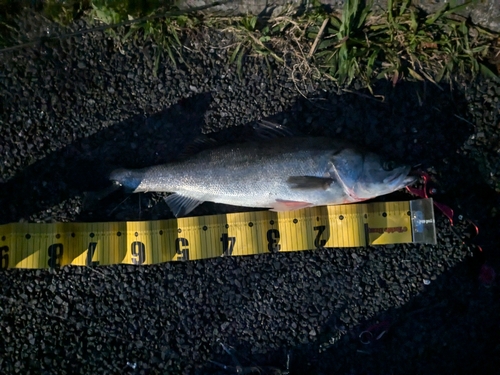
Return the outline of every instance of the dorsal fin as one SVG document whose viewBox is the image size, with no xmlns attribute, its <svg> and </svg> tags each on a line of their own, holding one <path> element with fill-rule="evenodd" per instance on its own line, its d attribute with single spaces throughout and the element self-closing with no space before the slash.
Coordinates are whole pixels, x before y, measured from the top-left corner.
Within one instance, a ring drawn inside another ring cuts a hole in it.
<svg viewBox="0 0 500 375">
<path fill-rule="evenodd" d="M 290 137 L 294 135 L 294 134 L 290 129 L 283 125 L 266 120 L 260 120 L 255 123 L 253 127 L 258 138 L 259 139 L 272 139 L 286 137 Z"/>
<path fill-rule="evenodd" d="M 178 156 L 179 159 L 183 159 L 195 154 L 206 149 L 213 148 L 221 145 L 216 140 L 205 135 L 201 135 L 195 139 L 195 140 L 188 144 L 186 146 L 184 149 Z"/>
<path fill-rule="evenodd" d="M 263 140 L 270 140 L 280 138 L 293 136 L 294 134 L 290 129 L 283 125 L 266 120 L 261 120 L 242 126 L 237 126 L 223 129 L 219 131 L 202 135 L 198 137 L 192 142 L 188 144 L 178 157 L 182 159 L 190 156 L 204 150 L 221 146 L 230 143 L 240 143 Z"/>
</svg>

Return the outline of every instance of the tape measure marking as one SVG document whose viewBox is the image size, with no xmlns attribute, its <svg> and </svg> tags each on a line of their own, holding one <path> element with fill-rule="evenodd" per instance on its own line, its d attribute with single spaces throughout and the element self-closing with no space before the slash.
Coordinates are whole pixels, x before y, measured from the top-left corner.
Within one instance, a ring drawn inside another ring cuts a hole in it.
<svg viewBox="0 0 500 375">
<path fill-rule="evenodd" d="M 46 224 L 16 223 L 0 226 L 0 257 L 2 269 L 13 268 L 54 268 L 66 265 L 91 266 L 119 264 L 147 265 L 171 261 L 183 261 L 225 256 L 237 256 L 288 251 L 298 251 L 324 247 L 354 247 L 395 243 L 436 243 L 432 198 L 413 201 L 371 203 L 316 207 L 295 211 L 277 213 L 268 211 L 248 212 L 143 222 L 60 223 Z"/>
</svg>

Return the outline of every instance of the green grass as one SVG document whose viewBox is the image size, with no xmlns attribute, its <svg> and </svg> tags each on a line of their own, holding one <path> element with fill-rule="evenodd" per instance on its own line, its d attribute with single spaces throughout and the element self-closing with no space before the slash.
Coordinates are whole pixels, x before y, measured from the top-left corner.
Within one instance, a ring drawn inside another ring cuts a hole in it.
<svg viewBox="0 0 500 375">
<path fill-rule="evenodd" d="M 284 60 L 266 44 L 271 40 L 270 30 L 268 25 L 257 29 L 258 18 L 255 16 L 248 16 L 240 19 L 236 22 L 230 22 L 229 27 L 220 22 L 219 24 L 224 31 L 228 31 L 234 34 L 237 42 L 230 54 L 229 62 L 236 64 L 238 73 L 241 79 L 244 56 L 252 53 L 261 56 L 266 62 L 270 72 L 272 72 L 268 58 L 271 57 L 276 61 L 280 63 L 284 63 Z"/>
<path fill-rule="evenodd" d="M 296 82 L 324 77 L 333 80 L 343 86 L 349 85 L 355 80 L 370 88 L 376 79 L 390 79 L 395 85 L 400 79 L 425 80 L 436 83 L 452 81 L 456 77 L 475 78 L 479 73 L 500 82 L 498 75 L 491 70 L 486 62 L 494 55 L 499 55 L 499 35 L 474 25 L 455 13 L 462 7 L 452 8 L 447 4 L 435 14 L 428 15 L 410 5 L 410 0 L 388 0 L 388 9 L 384 13 L 373 12 L 370 1 L 356 0 L 346 0 L 343 11 L 339 14 L 329 13 L 318 3 L 310 10 L 303 14 L 296 14 L 290 8 L 273 18 L 258 18 L 254 16 L 224 18 L 220 17 L 201 18 L 196 13 L 178 12 L 173 1 L 149 0 L 138 1 L 110 0 L 47 0 L 39 11 L 48 18 L 63 25 L 69 24 L 77 18 L 83 18 L 97 28 L 104 29 L 123 44 L 138 38 L 145 38 L 153 41 L 155 49 L 155 72 L 162 58 L 168 57 L 175 67 L 179 63 L 186 63 L 183 57 L 183 39 L 186 34 L 201 27 L 213 28 L 231 34 L 235 41 L 227 48 L 229 64 L 234 65 L 240 77 L 244 74 L 245 60 L 249 58 L 265 59 L 271 73 L 271 60 L 290 69 L 292 77 Z M 12 19 L 0 12 L 0 23 L 6 31 L 12 29 Z M 1 42 L 4 47 L 12 46 L 12 41 L 5 37 Z M 3 0 L 3 3 L 13 3 L 9 0 Z"/>
</svg>

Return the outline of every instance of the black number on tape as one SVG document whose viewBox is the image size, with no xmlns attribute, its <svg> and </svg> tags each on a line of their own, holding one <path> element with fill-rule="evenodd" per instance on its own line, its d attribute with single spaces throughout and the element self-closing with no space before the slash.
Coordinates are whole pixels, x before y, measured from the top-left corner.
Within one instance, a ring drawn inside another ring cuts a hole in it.
<svg viewBox="0 0 500 375">
<path fill-rule="evenodd" d="M 3 269 L 8 269 L 9 261 L 9 250 L 8 246 L 4 246 L 0 247 L 0 257 L 1 261 L 0 268 Z"/>
<path fill-rule="evenodd" d="M 132 262 L 136 265 L 142 265 L 145 261 L 145 244 L 139 241 L 133 241 L 131 245 Z"/>
<path fill-rule="evenodd" d="M 229 237 L 227 233 L 223 233 L 220 239 L 222 243 L 222 248 L 223 250 L 222 255 L 225 256 L 230 256 L 232 255 L 236 239 L 233 235 L 233 237 Z"/>
<path fill-rule="evenodd" d="M 48 262 L 48 266 L 51 268 L 57 268 L 61 266 L 60 260 L 61 260 L 63 253 L 63 244 L 58 243 L 60 244 L 53 244 L 49 246 L 48 251 L 48 255 L 49 257 Z"/>
<path fill-rule="evenodd" d="M 99 262 L 97 261 L 92 261 L 92 259 L 95 253 L 97 244 L 96 242 L 90 242 L 88 246 L 87 256 L 86 261 L 86 265 L 89 266 L 95 266 L 99 265 Z"/>
<path fill-rule="evenodd" d="M 188 240 L 185 238 L 177 238 L 175 242 L 176 255 L 180 255 L 176 259 L 180 261 L 185 261 L 189 260 L 189 248 L 185 247 L 184 246 L 188 246 L 189 244 Z M 181 246 L 182 246 L 184 247 L 182 249 Z"/>
<path fill-rule="evenodd" d="M 281 247 L 278 243 L 278 242 L 280 238 L 280 234 L 278 230 L 276 229 L 271 229 L 267 231 L 268 250 L 271 252 L 276 252 L 280 251 Z"/>
<path fill-rule="evenodd" d="M 325 246 L 327 241 L 323 239 L 321 239 L 321 237 L 326 228 L 326 226 L 322 225 L 318 226 L 316 226 L 313 228 L 316 232 L 317 229 L 318 233 L 316 235 L 314 242 L 314 246 L 317 248 L 323 247 Z"/>
</svg>

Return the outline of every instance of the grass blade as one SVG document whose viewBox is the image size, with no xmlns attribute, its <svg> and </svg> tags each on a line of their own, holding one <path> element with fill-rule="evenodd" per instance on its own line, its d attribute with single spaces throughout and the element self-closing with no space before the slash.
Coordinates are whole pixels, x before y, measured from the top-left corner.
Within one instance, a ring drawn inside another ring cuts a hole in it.
<svg viewBox="0 0 500 375">
<path fill-rule="evenodd" d="M 238 44 L 235 48 L 229 60 L 229 62 L 230 64 L 234 62 L 242 45 L 240 44 Z"/>
<path fill-rule="evenodd" d="M 237 66 L 237 72 L 240 79 L 241 81 L 242 75 L 243 58 L 245 54 L 245 49 L 242 49 L 238 55 L 237 58 L 236 62 Z"/>
<path fill-rule="evenodd" d="M 408 71 L 411 76 L 416 79 L 420 81 L 424 81 L 424 78 L 419 74 L 417 72 L 410 68 L 408 68 Z"/>
<path fill-rule="evenodd" d="M 492 71 L 485 65 L 481 63 L 479 63 L 480 71 L 482 75 L 494 81 L 495 82 L 500 83 L 500 77 Z"/>
<path fill-rule="evenodd" d="M 428 17 L 426 21 L 424 22 L 428 25 L 431 25 L 435 23 L 438 19 L 442 17 L 448 9 L 449 8 L 449 4 L 447 2 L 445 5 L 434 14 Z"/>
</svg>

